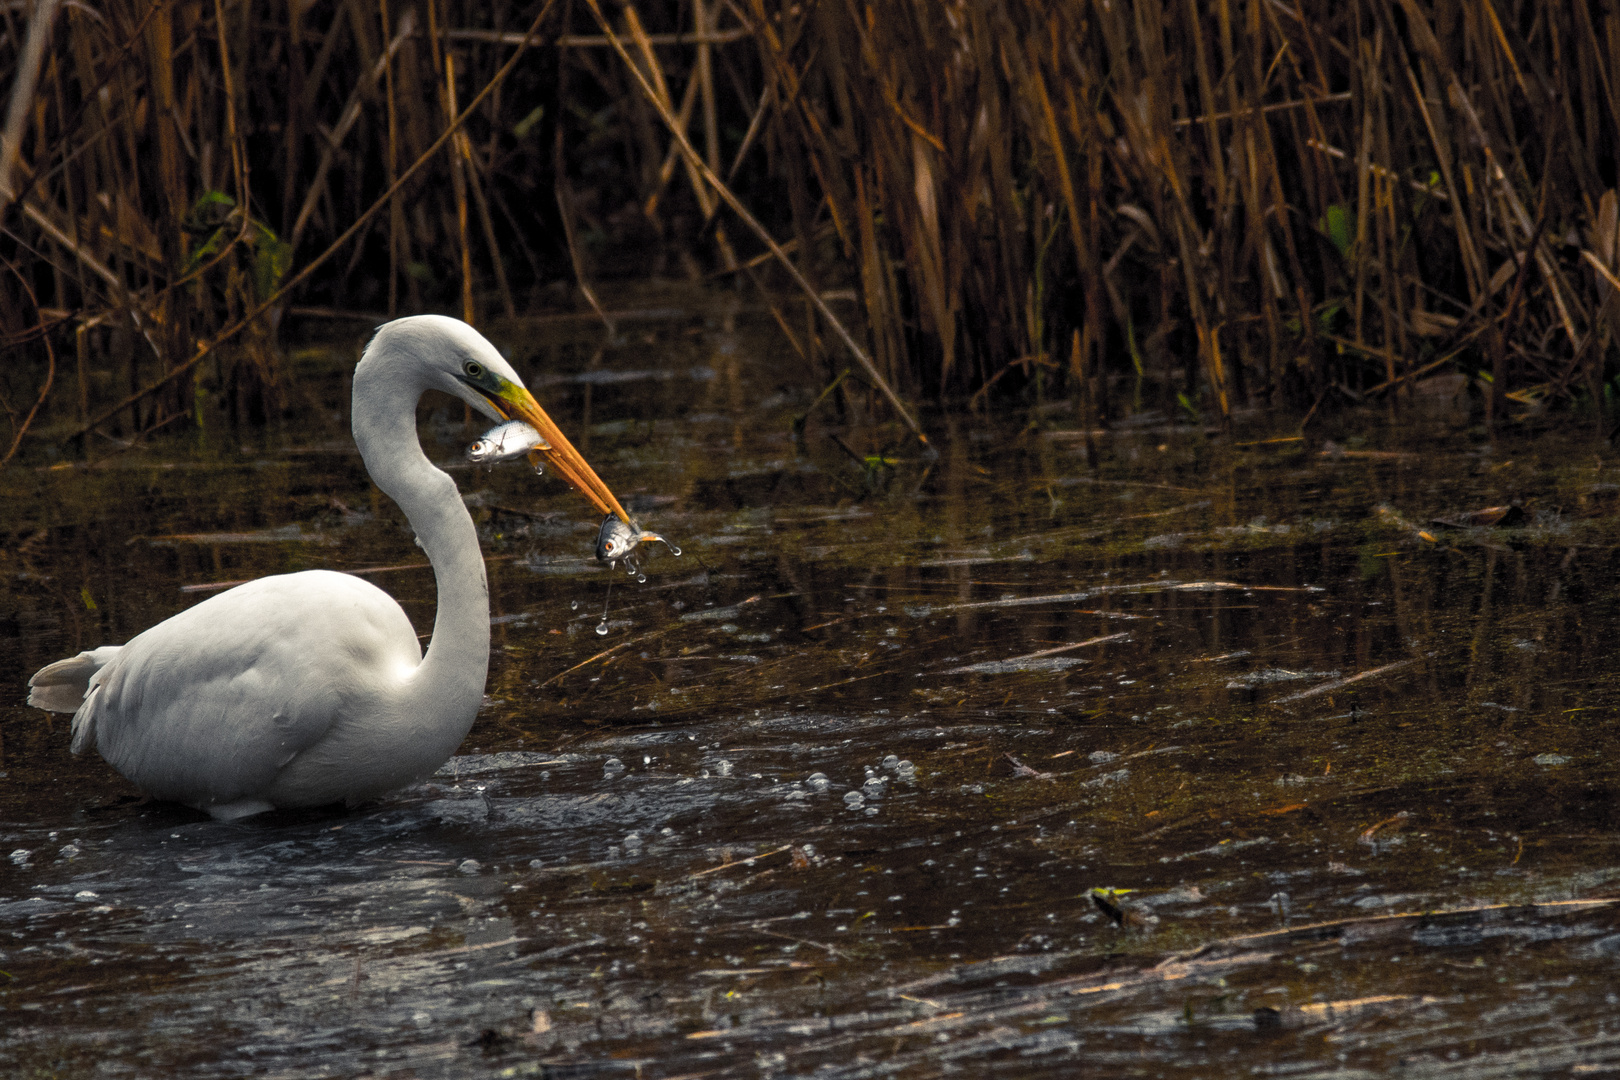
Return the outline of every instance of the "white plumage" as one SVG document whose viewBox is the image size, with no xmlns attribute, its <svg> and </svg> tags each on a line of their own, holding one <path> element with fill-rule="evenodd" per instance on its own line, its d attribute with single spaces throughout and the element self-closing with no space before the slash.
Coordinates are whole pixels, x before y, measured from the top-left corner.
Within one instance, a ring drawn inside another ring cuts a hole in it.
<svg viewBox="0 0 1620 1080">
<path fill-rule="evenodd" d="M 110 764 L 148 794 L 232 819 L 276 808 L 359 802 L 429 775 L 453 753 L 471 727 L 482 699 L 490 648 L 487 585 L 476 532 L 452 479 L 428 461 L 415 437 L 415 403 L 430 388 L 454 394 L 497 421 L 515 415 L 544 435 L 542 452 L 553 467 L 604 513 L 626 516 L 613 495 L 557 429 L 494 348 L 472 328 L 452 318 L 420 316 L 390 322 L 376 333 L 354 374 L 352 423 L 356 441 L 374 482 L 401 505 L 434 569 L 439 598 L 431 645 L 424 657 L 407 615 L 388 594 L 357 577 L 323 570 L 268 577 L 223 592 L 116 646 L 102 647 L 47 666 L 30 679 L 30 705 L 73 714 L 72 751 L 96 748 Z"/>
</svg>

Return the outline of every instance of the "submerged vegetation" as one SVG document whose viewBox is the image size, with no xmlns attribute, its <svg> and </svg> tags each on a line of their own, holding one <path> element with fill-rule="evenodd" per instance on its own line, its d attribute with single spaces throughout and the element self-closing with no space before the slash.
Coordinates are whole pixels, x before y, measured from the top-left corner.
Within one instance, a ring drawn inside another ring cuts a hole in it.
<svg viewBox="0 0 1620 1080">
<path fill-rule="evenodd" d="M 716 277 L 762 297 L 795 350 L 833 376 L 845 368 L 908 423 L 907 398 L 971 401 L 988 390 L 1067 394 L 1087 424 L 1148 407 L 1224 422 L 1246 402 L 1309 408 L 1397 395 L 1422 382 L 1452 395 L 1477 385 L 1493 422 L 1560 403 L 1605 401 L 1616 362 L 1620 9 L 1612 0 L 1416 0 L 1037 3 L 1031 0 L 564 2 L 483 5 L 454 0 L 316 0 L 312 3 L 110 1 L 93 7 L 32 0 L 0 22 L 0 65 L 11 88 L 0 145 L 0 329 L 11 362 L 0 376 L 7 461 L 33 436 L 54 444 L 94 430 L 125 438 L 174 424 L 259 423 L 288 404 L 280 337 L 289 318 L 447 310 L 482 323 L 594 298 L 592 282 L 631 275 Z"/>
</svg>

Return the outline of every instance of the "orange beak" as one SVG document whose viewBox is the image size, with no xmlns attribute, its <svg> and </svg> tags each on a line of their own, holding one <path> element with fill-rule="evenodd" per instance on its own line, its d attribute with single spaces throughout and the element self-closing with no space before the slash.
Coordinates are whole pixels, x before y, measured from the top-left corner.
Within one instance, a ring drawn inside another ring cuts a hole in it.
<svg viewBox="0 0 1620 1080">
<path fill-rule="evenodd" d="M 530 451 L 528 457 L 532 464 L 549 463 L 553 470 L 589 500 L 601 513 L 615 515 L 629 525 L 630 519 L 616 497 L 526 389 L 509 383 L 498 401 L 493 402 L 499 408 L 533 427 L 543 440 L 541 445 Z"/>
</svg>

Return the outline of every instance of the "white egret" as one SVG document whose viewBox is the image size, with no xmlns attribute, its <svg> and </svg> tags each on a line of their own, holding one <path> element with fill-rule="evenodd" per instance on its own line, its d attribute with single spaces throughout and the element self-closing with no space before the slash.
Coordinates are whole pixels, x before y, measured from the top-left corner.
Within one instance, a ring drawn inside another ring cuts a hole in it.
<svg viewBox="0 0 1620 1080">
<path fill-rule="evenodd" d="M 360 802 L 429 775 L 454 753 L 473 723 L 486 683 L 490 635 L 487 581 L 475 528 L 452 478 L 429 462 L 416 438 L 416 404 L 426 390 L 447 391 L 495 420 L 521 419 L 541 435 L 535 451 L 601 511 L 629 521 L 617 499 L 547 416 L 510 366 L 480 333 L 454 318 L 418 315 L 380 327 L 354 370 L 352 432 L 372 481 L 401 506 L 435 570 L 437 615 L 426 655 L 403 609 L 385 592 L 356 576 L 320 570 L 267 577 L 225 591 L 115 646 L 105 646 L 44 667 L 30 679 L 30 705 L 73 714 L 71 748 L 76 755 L 94 746 L 114 768 L 152 797 L 189 805 L 225 821 L 273 809 Z"/>
</svg>

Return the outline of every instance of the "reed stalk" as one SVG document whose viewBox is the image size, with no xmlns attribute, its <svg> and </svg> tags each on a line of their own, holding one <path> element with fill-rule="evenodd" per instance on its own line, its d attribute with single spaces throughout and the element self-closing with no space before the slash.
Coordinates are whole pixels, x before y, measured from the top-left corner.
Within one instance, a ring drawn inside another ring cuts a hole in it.
<svg viewBox="0 0 1620 1080">
<path fill-rule="evenodd" d="M 908 399 L 1067 393 L 1088 425 L 1149 407 L 1227 425 L 1243 405 L 1399 400 L 1422 378 L 1458 372 L 1481 385 L 1494 423 L 1614 394 L 1620 282 L 1614 207 L 1620 160 L 1620 2 L 1550 5 L 1528 0 L 1124 0 L 792 1 L 589 0 L 565 10 L 440 0 L 337 0 L 329 5 L 111 0 L 92 8 L 31 0 L 1 25 L 0 226 L 0 334 L 15 358 L 0 374 L 12 453 L 96 429 L 125 441 L 184 419 L 196 428 L 271 420 L 285 403 L 278 344 L 288 303 L 384 312 L 495 309 L 517 317 L 548 279 L 571 280 L 594 305 L 593 279 L 644 266 L 650 236 L 660 264 L 723 274 L 760 290 L 797 350 L 834 373 L 851 361 L 894 418 L 915 425 Z M 820 293 L 853 284 L 862 323 L 839 321 Z M 793 317 L 780 289 L 804 298 Z"/>
</svg>

